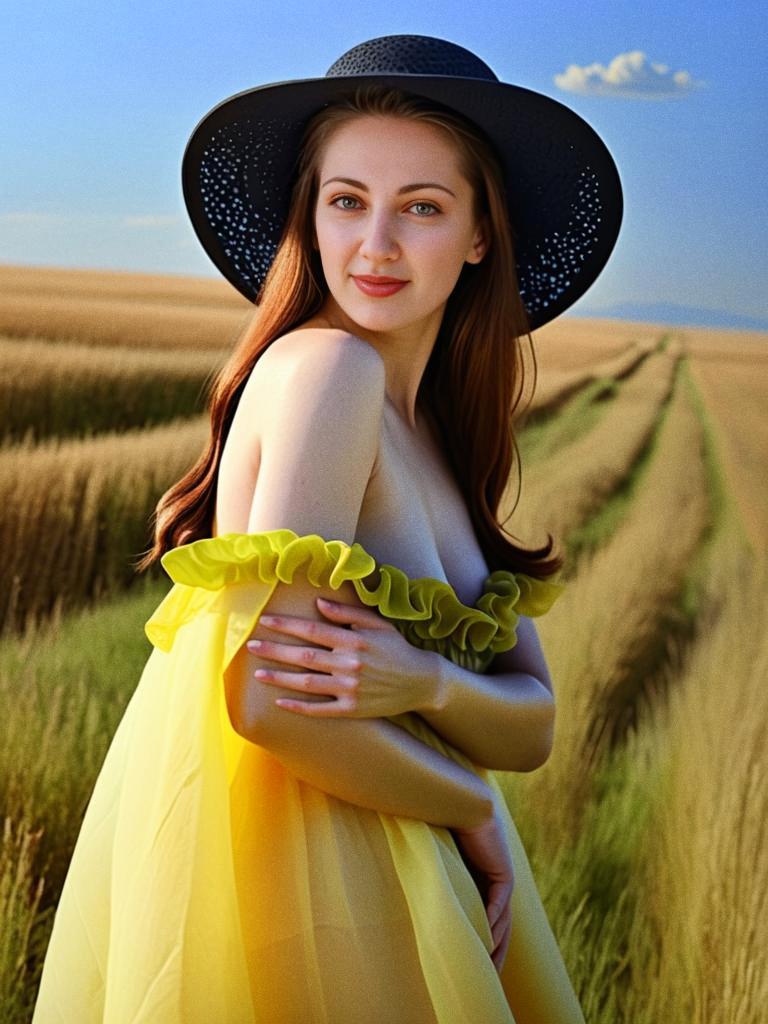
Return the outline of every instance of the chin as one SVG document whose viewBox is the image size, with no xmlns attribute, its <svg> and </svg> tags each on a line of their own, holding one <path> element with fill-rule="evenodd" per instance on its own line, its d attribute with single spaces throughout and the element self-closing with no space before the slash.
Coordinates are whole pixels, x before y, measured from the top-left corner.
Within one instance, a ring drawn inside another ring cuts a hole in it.
<svg viewBox="0 0 768 1024">
<path fill-rule="evenodd" d="M 411 321 L 407 319 L 380 314 L 378 315 L 369 313 L 356 316 L 352 315 L 351 318 L 356 325 L 366 330 L 373 332 L 389 332 L 398 330 L 408 326 Z"/>
<path fill-rule="evenodd" d="M 337 299 L 338 306 L 352 324 L 371 331 L 380 331 L 393 330 L 406 326 L 409 320 L 400 313 L 392 309 L 377 309 L 370 306 L 357 303 L 341 302 Z M 387 301 L 385 300 L 373 300 L 377 301 Z"/>
</svg>

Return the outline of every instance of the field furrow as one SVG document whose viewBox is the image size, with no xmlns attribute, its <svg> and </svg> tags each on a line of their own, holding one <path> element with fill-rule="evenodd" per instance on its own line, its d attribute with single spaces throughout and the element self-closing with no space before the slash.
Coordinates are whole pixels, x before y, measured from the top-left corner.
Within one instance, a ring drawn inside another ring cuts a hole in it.
<svg viewBox="0 0 768 1024">
<path fill-rule="evenodd" d="M 529 409 L 526 414 L 524 425 L 529 424 L 543 415 L 550 416 L 578 391 L 595 381 L 606 380 L 620 380 L 633 372 L 653 349 L 653 343 L 643 343 L 633 342 L 619 353 L 588 366 L 573 370 L 562 369 L 550 372 L 539 382 Z"/>
<path fill-rule="evenodd" d="M 558 708 L 555 749 L 547 764 L 531 781 L 537 807 L 558 806 L 560 788 L 590 790 L 592 768 L 635 719 L 638 700 L 657 675 L 670 631 L 687 629 L 690 624 L 679 603 L 688 572 L 711 516 L 703 449 L 703 429 L 691 405 L 687 390 L 679 386 L 673 395 L 654 454 L 626 518 L 604 546 L 581 557 L 555 607 L 542 619 L 539 631 L 556 685 Z M 577 828 L 582 801 L 574 799 L 571 803 Z"/>
<path fill-rule="evenodd" d="M 610 400 L 607 408 L 590 430 L 582 434 L 571 444 L 564 444 L 548 457 L 523 466 L 522 490 L 518 506 L 505 528 L 531 545 L 544 542 L 547 530 L 558 536 L 566 536 L 601 508 L 631 474 L 633 466 L 651 440 L 659 417 L 672 389 L 679 351 L 673 346 L 644 360 L 642 364 L 622 385 L 617 398 Z M 500 514 L 503 521 L 509 513 L 507 496 L 502 499 Z"/>
<path fill-rule="evenodd" d="M 548 323 L 533 333 L 541 384 L 545 384 L 549 374 L 580 369 L 619 354 L 629 346 L 636 344 L 644 348 L 652 348 L 660 335 L 668 330 L 664 325 L 611 319 L 586 318 L 565 314 Z"/>
<path fill-rule="evenodd" d="M 642 761 L 637 731 L 649 692 L 663 703 L 686 650 L 699 642 L 695 623 L 708 595 L 700 593 L 698 606 L 690 607 L 690 575 L 714 523 L 705 432 L 684 375 L 680 375 L 647 465 L 623 523 L 601 548 L 582 554 L 562 596 L 538 627 L 554 682 L 557 707 L 554 750 L 546 764 L 533 775 L 499 774 L 526 846 L 548 911 L 589 1021 L 595 1024 L 654 1024 L 661 1019 L 688 1024 L 689 1017 L 670 1014 L 656 995 L 649 1011 L 647 978 L 656 980 L 659 934 L 648 913 L 647 888 L 654 881 L 644 865 L 651 819 L 650 802 L 660 777 L 656 765 Z M 677 938 L 676 918 L 667 918 L 662 955 L 669 961 Z"/>
<path fill-rule="evenodd" d="M 749 360 L 737 360 L 725 354 L 698 353 L 692 345 L 692 373 L 704 397 L 708 409 L 717 426 L 718 439 L 723 455 L 723 463 L 729 486 L 739 503 L 744 523 L 756 552 L 765 558 L 768 553 L 768 473 L 765 468 L 765 457 L 768 450 L 768 421 L 765 392 L 768 379 L 768 345 L 761 355 L 754 353 Z"/>
</svg>

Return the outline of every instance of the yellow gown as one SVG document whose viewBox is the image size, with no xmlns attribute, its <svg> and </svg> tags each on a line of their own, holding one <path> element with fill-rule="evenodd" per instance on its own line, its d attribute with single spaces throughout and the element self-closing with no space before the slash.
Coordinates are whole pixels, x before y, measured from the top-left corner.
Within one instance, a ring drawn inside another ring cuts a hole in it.
<svg viewBox="0 0 768 1024">
<path fill-rule="evenodd" d="M 161 562 L 174 584 L 144 626 L 153 649 L 110 745 L 86 811 L 57 908 L 32 1024 L 550 1024 L 582 1024 L 584 1020 L 513 821 L 505 814 L 515 871 L 510 949 L 500 976 L 490 959 L 493 943 L 482 898 L 449 830 L 412 818 L 381 813 L 334 797 L 292 775 L 273 755 L 234 731 L 227 712 L 222 673 L 253 630 L 278 581 L 289 583 L 298 572 L 319 588 L 350 580 L 362 602 L 389 618 L 412 644 L 436 650 L 475 671 L 484 671 L 496 652 L 513 647 L 518 615 L 541 616 L 558 596 L 564 585 L 502 570 L 491 573 L 475 606 L 464 606 L 449 583 L 429 578 L 410 579 L 395 566 L 378 563 L 358 544 L 277 530 L 197 540 L 164 553 Z M 495 777 L 448 744 L 416 713 L 389 719 L 501 790 Z"/>
</svg>

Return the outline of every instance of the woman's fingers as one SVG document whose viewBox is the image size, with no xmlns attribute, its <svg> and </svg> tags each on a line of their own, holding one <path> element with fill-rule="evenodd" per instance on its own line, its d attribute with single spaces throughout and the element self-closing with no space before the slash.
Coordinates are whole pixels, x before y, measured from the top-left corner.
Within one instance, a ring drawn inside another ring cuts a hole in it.
<svg viewBox="0 0 768 1024">
<path fill-rule="evenodd" d="M 343 696 L 351 694 L 355 688 L 355 682 L 353 678 L 340 675 L 329 675 L 321 673 L 305 673 L 264 669 L 259 669 L 254 672 L 254 677 L 260 681 L 269 685 L 286 688 L 304 693 L 323 694 Z"/>
<path fill-rule="evenodd" d="M 492 930 L 509 905 L 512 895 L 513 887 L 510 881 L 491 882 L 488 892 L 487 913 L 490 926 Z"/>
<path fill-rule="evenodd" d="M 507 904 L 496 918 L 491 928 L 491 932 L 495 943 L 498 944 L 508 923 L 511 913 L 511 907 Z"/>
<path fill-rule="evenodd" d="M 245 643 L 251 653 L 267 660 L 306 667 L 318 672 L 354 672 L 362 666 L 361 660 L 354 652 L 346 653 L 335 653 L 329 650 L 294 644 L 283 644 L 268 640 L 252 639 Z"/>
<path fill-rule="evenodd" d="M 394 625 L 373 608 L 364 608 L 344 602 L 336 602 L 323 598 L 317 598 L 317 605 L 322 614 L 329 616 L 335 620 L 345 622 L 353 627 L 357 626 L 365 628 L 388 630 L 395 630 Z"/>
<path fill-rule="evenodd" d="M 504 929 L 502 931 L 499 942 L 496 944 L 492 954 L 492 960 L 498 973 L 501 973 L 508 951 L 511 935 L 511 914 L 509 914 L 506 920 Z"/>
<path fill-rule="evenodd" d="M 270 614 L 262 614 L 259 619 L 259 623 L 276 632 L 294 636 L 331 648 L 335 646 L 342 646 L 355 647 L 363 642 L 359 635 L 352 630 L 320 620 L 303 618 L 299 616 Z"/>
<path fill-rule="evenodd" d="M 357 705 L 351 698 L 343 696 L 331 701 L 319 702 L 311 702 L 282 698 L 275 700 L 275 704 L 286 710 L 311 717 L 356 717 Z"/>
<path fill-rule="evenodd" d="M 509 944 L 511 932 L 511 897 L 513 888 L 512 883 L 506 882 L 504 883 L 493 883 L 489 892 L 488 915 L 494 947 L 492 958 L 497 971 L 501 971 Z"/>
</svg>

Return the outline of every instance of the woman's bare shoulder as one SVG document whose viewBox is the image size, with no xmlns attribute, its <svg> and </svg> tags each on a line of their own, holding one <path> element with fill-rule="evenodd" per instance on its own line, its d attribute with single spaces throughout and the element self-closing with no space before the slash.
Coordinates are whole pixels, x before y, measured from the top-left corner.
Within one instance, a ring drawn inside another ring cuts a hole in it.
<svg viewBox="0 0 768 1024">
<path fill-rule="evenodd" d="M 324 395 L 332 405 L 347 403 L 350 413 L 361 407 L 372 413 L 384 402 L 385 386 L 385 371 L 383 359 L 369 343 L 343 330 L 312 325 L 299 327 L 276 338 L 261 355 L 252 369 L 240 400 L 237 420 L 248 425 L 248 433 L 259 432 L 267 422 L 278 419 L 286 405 L 296 409 L 296 403 L 308 402 L 315 408 Z"/>
<path fill-rule="evenodd" d="M 262 370 L 277 364 L 293 367 L 299 362 L 311 361 L 315 369 L 324 363 L 330 365 L 337 360 L 355 360 L 358 365 L 379 365 L 383 370 L 383 360 L 374 347 L 356 335 L 342 329 L 308 323 L 290 331 L 273 340 L 258 359 L 255 369 L 261 364 Z"/>
</svg>

